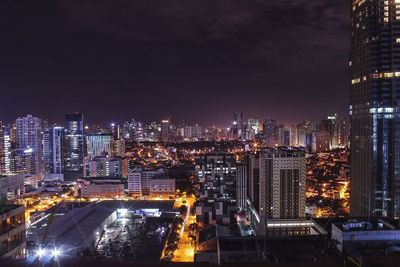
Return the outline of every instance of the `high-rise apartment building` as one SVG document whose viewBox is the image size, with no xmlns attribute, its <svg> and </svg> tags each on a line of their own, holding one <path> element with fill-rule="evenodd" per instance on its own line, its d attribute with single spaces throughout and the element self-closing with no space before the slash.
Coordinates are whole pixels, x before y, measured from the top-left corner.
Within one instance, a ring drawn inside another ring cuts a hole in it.
<svg viewBox="0 0 400 267">
<path fill-rule="evenodd" d="M 239 165 L 238 170 L 237 193 L 237 202 L 239 208 L 248 210 L 254 230 L 259 234 L 265 234 L 267 227 L 268 220 L 277 219 L 293 219 L 305 217 L 306 187 L 306 169 L 305 152 L 296 148 L 288 147 L 283 148 L 272 148 L 266 149 L 256 154 L 248 154 L 245 164 Z"/>
<path fill-rule="evenodd" d="M 4 162 L 4 173 L 10 173 L 11 171 L 11 152 L 12 146 L 11 142 L 10 133 L 11 132 L 10 127 L 3 127 L 3 136 Z"/>
<path fill-rule="evenodd" d="M 42 139 L 42 120 L 37 117 L 33 117 L 32 115 L 28 115 L 25 117 L 21 117 L 16 120 L 17 140 L 17 144 L 19 148 L 27 150 L 31 152 L 34 160 L 33 165 L 31 170 L 33 174 L 43 174 L 43 162 Z"/>
<path fill-rule="evenodd" d="M 65 143 L 64 141 L 65 149 L 64 164 L 65 180 L 74 180 L 82 176 L 83 169 L 84 147 L 84 135 L 83 114 L 68 114 L 65 118 Z"/>
<path fill-rule="evenodd" d="M 0 122 L 0 174 L 5 173 L 5 155 L 4 138 L 3 125 L 1 121 Z"/>
<path fill-rule="evenodd" d="M 353 0 L 351 16 L 351 49 L 349 62 L 350 82 L 351 164 L 351 215 L 356 217 L 369 216 L 400 218 L 400 93 L 400 0 L 394 0 Z"/>
</svg>

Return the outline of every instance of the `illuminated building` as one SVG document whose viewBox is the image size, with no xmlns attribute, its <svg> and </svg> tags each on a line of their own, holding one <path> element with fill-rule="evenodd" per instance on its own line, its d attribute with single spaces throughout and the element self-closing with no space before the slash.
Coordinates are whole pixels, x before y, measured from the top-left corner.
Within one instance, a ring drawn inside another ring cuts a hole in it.
<svg viewBox="0 0 400 267">
<path fill-rule="evenodd" d="M 84 149 L 84 135 L 83 114 L 67 114 L 65 117 L 65 153 L 64 162 L 65 180 L 74 180 L 82 176 L 83 167 Z"/>
<path fill-rule="evenodd" d="M 235 198 L 235 193 L 236 189 L 235 185 L 236 181 L 236 160 L 235 155 L 223 152 L 211 152 L 203 155 L 197 156 L 195 161 L 196 163 L 195 170 L 197 179 L 202 183 L 201 197 L 206 197 L 211 199 L 223 197 L 226 198 Z"/>
<path fill-rule="evenodd" d="M 4 173 L 11 173 L 11 145 L 10 128 L 8 127 L 3 127 L 3 136 L 4 162 Z"/>
<path fill-rule="evenodd" d="M 5 173 L 5 148 L 4 135 L 2 122 L 0 120 L 0 174 Z"/>
<path fill-rule="evenodd" d="M 112 153 L 111 154 L 112 150 L 111 144 L 113 140 L 113 135 L 111 134 L 106 134 L 101 133 L 97 134 L 87 134 L 86 137 L 87 154 L 88 160 L 91 160 L 96 157 L 103 156 L 110 156 Z"/>
<path fill-rule="evenodd" d="M 64 134 L 64 128 L 60 127 L 52 127 L 54 128 L 49 128 L 44 131 L 43 138 L 43 154 L 44 162 L 45 180 L 63 180 L 64 178 L 63 174 L 64 170 L 64 160 L 63 158 L 64 154 L 63 150 Z"/>
<path fill-rule="evenodd" d="M 306 187 L 306 171 L 305 152 L 295 148 L 268 148 L 256 154 L 248 154 L 245 165 L 241 165 L 238 178 L 238 183 L 242 192 L 238 196 L 238 206 L 242 209 L 248 210 L 253 228 L 258 234 L 265 235 L 268 221 L 274 219 L 295 219 L 305 217 Z M 247 195 L 246 201 L 244 201 L 244 195 L 245 191 Z M 247 206 L 239 206 L 244 204 Z"/>
<path fill-rule="evenodd" d="M 10 165 L 10 173 L 21 174 L 34 174 L 36 169 L 35 162 L 35 154 L 33 153 L 33 149 L 29 148 L 28 149 L 22 148 L 16 148 L 11 150 Z"/>
<path fill-rule="evenodd" d="M 102 157 L 96 157 L 89 161 L 85 162 L 85 172 L 84 177 L 106 177 L 108 176 L 113 177 L 128 177 L 128 159 L 120 157 L 108 157 L 104 156 Z"/>
<path fill-rule="evenodd" d="M 21 117 L 16 120 L 17 138 L 17 143 L 18 147 L 22 149 L 31 151 L 33 159 L 33 164 L 31 170 L 30 170 L 32 174 L 43 174 L 42 145 L 42 120 L 37 117 L 33 117 L 32 115 L 28 115 L 25 117 Z"/>
<path fill-rule="evenodd" d="M 168 179 L 166 176 L 165 170 L 161 169 L 157 170 L 144 170 L 140 168 L 132 169 L 128 174 L 128 193 L 136 197 L 150 196 L 152 193 L 157 195 L 161 192 L 174 195 L 175 191 L 175 179 Z"/>
<path fill-rule="evenodd" d="M 125 195 L 124 188 L 124 183 L 121 178 L 113 177 L 90 177 L 83 179 L 78 179 L 74 187 L 74 197 L 95 198 L 113 198 L 122 197 Z"/>
<path fill-rule="evenodd" d="M 350 57 L 349 61 L 350 77 L 350 116 L 351 134 L 350 138 L 351 148 L 351 215 L 355 217 L 362 217 L 371 216 L 396 218 L 400 217 L 400 97 L 400 17 L 399 13 L 400 5 L 399 0 L 390 0 L 384 1 L 376 0 L 370 1 L 352 0 L 351 22 L 352 32 Z"/>
<path fill-rule="evenodd" d="M 111 150 L 112 148 L 111 155 L 113 157 L 125 157 L 126 153 L 125 146 L 125 139 L 119 139 L 117 140 L 113 140 L 111 143 Z"/>
<path fill-rule="evenodd" d="M 0 206 L 0 242 L 1 246 L 0 253 L 0 258 L 22 258 L 24 255 L 24 251 L 26 247 L 26 238 L 25 213 L 24 215 L 25 210 L 23 206 L 11 205 Z"/>
</svg>

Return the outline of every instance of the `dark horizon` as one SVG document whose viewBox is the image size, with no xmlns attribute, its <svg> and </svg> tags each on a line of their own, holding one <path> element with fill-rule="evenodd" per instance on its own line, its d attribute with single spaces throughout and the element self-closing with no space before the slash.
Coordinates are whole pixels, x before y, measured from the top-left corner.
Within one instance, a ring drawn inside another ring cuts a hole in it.
<svg viewBox="0 0 400 267">
<path fill-rule="evenodd" d="M 232 117 L 233 112 L 243 112 L 245 117 L 274 118 L 281 122 L 296 123 L 307 119 L 317 121 L 335 112 L 345 117 L 348 113 L 348 80 L 347 67 L 350 35 L 349 24 L 349 6 L 346 1 L 324 0 L 313 2 L 304 0 L 256 1 L 205 0 L 201 1 L 127 1 L 51 0 L 38 1 L 18 0 L 14 1 L 3 1 L 0 5 L 0 33 L 3 40 L 0 44 L 0 83 L 1 93 L 0 120 L 9 121 L 29 113 L 52 121 L 63 121 L 64 114 L 77 111 L 83 113 L 89 122 L 119 121 L 134 118 L 141 121 L 155 121 L 169 116 L 176 122 L 198 123 L 202 125 L 225 125 Z"/>
</svg>

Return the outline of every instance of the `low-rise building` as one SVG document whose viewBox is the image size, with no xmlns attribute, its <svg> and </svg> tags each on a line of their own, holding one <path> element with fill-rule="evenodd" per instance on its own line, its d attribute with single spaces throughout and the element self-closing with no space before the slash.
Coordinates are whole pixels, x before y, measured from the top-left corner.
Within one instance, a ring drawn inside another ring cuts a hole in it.
<svg viewBox="0 0 400 267">
<path fill-rule="evenodd" d="M 161 169 L 157 170 L 145 170 L 138 168 L 129 172 L 128 177 L 128 193 L 135 197 L 143 197 L 153 195 L 175 195 L 175 179 L 171 179 L 166 176 L 165 170 Z"/>
<path fill-rule="evenodd" d="M 236 204 L 236 200 L 228 199 L 202 199 L 195 202 L 195 213 L 197 222 L 206 225 L 211 225 L 215 224 L 224 225 L 228 225 L 236 223 L 235 219 L 235 215 L 238 209 Z"/>
<path fill-rule="evenodd" d="M 122 179 L 114 177 L 91 177 L 83 179 L 78 179 L 76 184 L 74 187 L 74 197 L 95 198 L 113 198 L 122 197 L 125 195 L 124 188 L 124 183 Z"/>
</svg>

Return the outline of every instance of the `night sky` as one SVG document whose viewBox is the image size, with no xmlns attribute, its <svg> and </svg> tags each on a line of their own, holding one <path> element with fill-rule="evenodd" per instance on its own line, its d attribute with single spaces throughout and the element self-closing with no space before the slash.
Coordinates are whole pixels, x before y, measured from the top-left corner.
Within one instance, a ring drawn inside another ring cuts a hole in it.
<svg viewBox="0 0 400 267">
<path fill-rule="evenodd" d="M 19 116 L 31 113 L 53 121 L 62 121 L 65 113 L 76 111 L 83 112 L 90 122 L 113 121 L 122 121 L 133 117 L 143 121 L 157 120 L 170 115 L 175 122 L 181 122 L 223 125 L 230 120 L 234 111 L 243 111 L 245 117 L 274 118 L 284 122 L 297 122 L 305 119 L 318 120 L 335 111 L 346 116 L 348 103 L 347 59 L 349 48 L 349 18 L 350 5 L 348 0 L 230 0 L 0 0 L 0 120 L 10 121 Z"/>
</svg>

